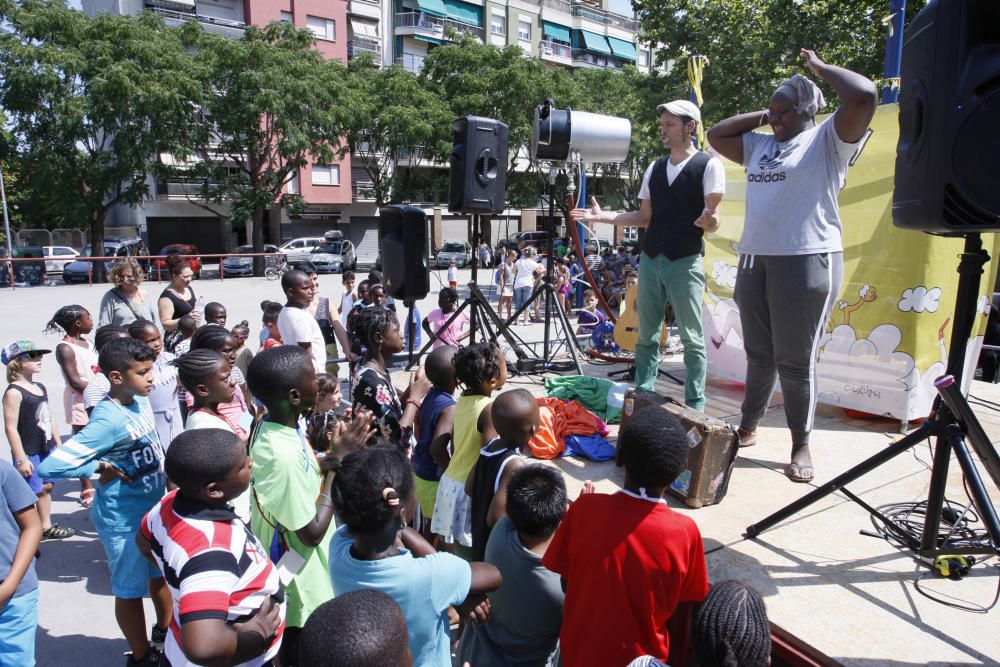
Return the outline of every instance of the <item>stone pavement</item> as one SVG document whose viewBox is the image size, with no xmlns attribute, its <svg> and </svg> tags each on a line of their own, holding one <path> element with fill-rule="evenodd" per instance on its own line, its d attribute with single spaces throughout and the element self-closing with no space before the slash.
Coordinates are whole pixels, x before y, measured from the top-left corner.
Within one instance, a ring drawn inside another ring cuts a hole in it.
<svg viewBox="0 0 1000 667">
<path fill-rule="evenodd" d="M 692 511 L 671 500 L 672 506 L 696 519 L 706 544 L 711 580 L 740 577 L 762 591 L 772 620 L 840 662 L 850 665 L 997 664 L 1000 651 L 996 609 L 987 615 L 962 612 L 928 600 L 915 590 L 913 582 L 922 571 L 909 555 L 858 531 L 872 528 L 866 512 L 840 494 L 832 495 L 752 541 L 741 537 L 746 527 L 809 491 L 810 486 L 790 483 L 782 473 L 789 451 L 780 398 L 776 397 L 761 428 L 758 446 L 741 451 L 726 498 L 719 505 Z M 53 511 L 60 522 L 78 529 L 76 538 L 43 544 L 38 567 L 42 592 L 37 656 L 41 665 L 105 665 L 119 661 L 126 648 L 115 622 L 105 559 L 86 512 L 76 502 L 79 486 L 70 480 L 58 484 Z M 898 438 L 898 421 L 848 418 L 838 409 L 821 407 L 817 416 L 813 452 L 819 485 Z M 41 335 L 44 324 L 60 305 L 78 302 L 96 312 L 104 287 L 62 286 L 0 291 L 0 343 L 25 336 L 52 347 L 57 339 Z M 929 447 L 920 445 L 849 487 L 873 504 L 917 500 L 926 497 L 930 460 Z M 279 284 L 260 279 L 195 282 L 197 292 L 229 306 L 229 325 L 246 318 L 256 330 L 260 299 L 281 300 Z M 997 588 L 998 568 L 991 564 L 975 567 L 971 576 L 961 582 L 926 579 L 920 583 L 935 593 L 978 604 L 988 604 Z M 612 464 L 566 458 L 553 463 L 563 471 L 574 497 L 585 479 L 594 480 L 600 491 L 613 491 L 621 481 L 623 472 Z M 708 413 L 732 420 L 739 418 L 740 387 L 712 383 L 708 390 Z M 992 440 L 1000 439 L 1000 411 L 981 402 L 975 408 Z M 53 359 L 48 358 L 41 378 L 53 396 L 61 396 L 62 381 Z M 971 394 L 988 402 L 1000 403 L 1000 387 L 976 382 Z M 322 293 L 336 303 L 340 293 L 339 275 L 321 277 Z M 953 464 L 947 497 L 959 502 L 967 502 Z M 522 386 L 541 394 L 540 378 L 512 377 L 507 386 Z M 529 340 L 541 339 L 541 325 L 517 328 Z M 657 390 L 680 397 L 680 387 L 662 379 Z M 436 306 L 436 295 L 419 303 L 422 316 Z M 603 376 L 611 367 L 587 365 L 584 372 Z M 986 482 L 996 506 L 1000 493 L 991 480 Z M 0 456 L 10 457 L 4 441 Z M 666 367 L 683 372 L 679 362 Z"/>
</svg>

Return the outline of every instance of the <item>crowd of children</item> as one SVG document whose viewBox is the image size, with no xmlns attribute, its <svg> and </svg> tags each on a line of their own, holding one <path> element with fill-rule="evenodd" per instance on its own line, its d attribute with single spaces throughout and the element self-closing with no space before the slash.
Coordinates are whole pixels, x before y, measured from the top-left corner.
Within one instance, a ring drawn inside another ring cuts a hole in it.
<svg viewBox="0 0 1000 667">
<path fill-rule="evenodd" d="M 671 630 L 688 638 L 702 665 L 767 665 L 770 641 L 763 604 L 753 591 L 731 582 L 709 590 L 702 539 L 692 519 L 671 510 L 662 496 L 687 457 L 687 435 L 669 412 L 651 408 L 636 414 L 619 435 L 617 455 L 627 474 L 621 492 L 598 495 L 590 483 L 571 505 L 560 471 L 525 458 L 540 421 L 538 403 L 527 389 L 504 389 L 508 367 L 502 350 L 490 341 L 463 346 L 466 322 L 453 317 L 459 295 L 446 287 L 422 326 L 441 339 L 405 387 L 395 387 L 388 362 L 404 349 L 400 323 L 376 271 L 356 287 L 352 272 L 343 274 L 344 296 L 333 302 L 321 297 L 309 266 L 282 276 L 286 304 L 264 301 L 257 352 L 248 348 L 249 323 L 226 329 L 226 308 L 214 302 L 177 318 L 169 351 L 157 322 L 141 319 L 95 330 L 91 315 L 79 305 L 60 308 L 47 327 L 62 337 L 55 354 L 66 382 L 63 405 L 73 434 L 61 443 L 45 387 L 34 380 L 48 351 L 22 339 L 4 347 L 2 359 L 8 370 L 3 415 L 14 466 L 0 462 L 0 526 L 0 664 L 34 665 L 33 645 L 38 606 L 34 556 L 40 540 L 69 538 L 74 532 L 52 521 L 50 491 L 56 479 L 77 478 L 108 561 L 116 618 L 130 649 L 127 665 L 362 666 L 624 665 L 669 659 Z M 352 373 L 346 410 L 336 373 L 324 371 L 342 349 Z M 156 613 L 150 630 L 141 601 L 150 596 Z M 535 281 L 538 265 L 528 252 L 522 269 Z M 581 311 L 601 319 L 592 294 Z M 569 281 L 569 264 L 556 274 Z"/>
</svg>

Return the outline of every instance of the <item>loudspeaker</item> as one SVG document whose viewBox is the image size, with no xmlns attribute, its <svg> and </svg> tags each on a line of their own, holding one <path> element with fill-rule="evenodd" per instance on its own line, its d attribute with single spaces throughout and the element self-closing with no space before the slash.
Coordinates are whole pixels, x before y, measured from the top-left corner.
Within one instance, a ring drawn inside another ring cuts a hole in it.
<svg viewBox="0 0 1000 667">
<path fill-rule="evenodd" d="M 455 120 L 453 124 L 453 149 L 450 160 L 449 212 L 474 214 L 497 214 L 503 212 L 505 200 L 506 172 L 508 164 L 508 141 L 509 129 L 507 125 L 494 119 L 474 116 L 465 116 Z"/>
<path fill-rule="evenodd" d="M 387 294 L 398 300 L 419 299 L 426 297 L 430 290 L 430 273 L 428 267 L 428 226 L 424 212 L 420 208 L 402 205 L 392 205 L 380 209 L 379 228 L 379 241 L 382 257 L 382 270 Z"/>
<path fill-rule="evenodd" d="M 935 233 L 987 232 L 1000 230 L 1000 189 L 994 164 L 1000 152 L 1000 4 L 996 0 L 931 0 L 907 27 L 902 56 L 899 125 L 892 218 L 896 226 Z"/>
</svg>

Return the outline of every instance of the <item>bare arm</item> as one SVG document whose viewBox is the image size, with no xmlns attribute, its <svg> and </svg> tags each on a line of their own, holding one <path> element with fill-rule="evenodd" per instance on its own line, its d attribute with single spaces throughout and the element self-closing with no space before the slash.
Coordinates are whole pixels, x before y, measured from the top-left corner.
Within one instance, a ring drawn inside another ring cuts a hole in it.
<svg viewBox="0 0 1000 667">
<path fill-rule="evenodd" d="M 17 430 L 20 406 L 22 401 L 21 395 L 17 390 L 6 391 L 3 397 L 3 408 L 5 432 L 11 451 L 13 463 L 20 474 L 25 477 L 29 477 L 34 469 L 23 450 L 23 446 Z"/>
<path fill-rule="evenodd" d="M 742 165 L 744 160 L 743 147 L 743 135 L 767 124 L 768 120 L 768 110 L 761 110 L 731 117 L 719 122 L 708 131 L 707 138 L 711 146 L 722 155 L 732 161 Z"/>
<path fill-rule="evenodd" d="M 160 297 L 157 304 L 159 317 L 165 331 L 169 331 L 175 329 L 179 323 L 179 318 L 172 318 L 174 311 L 174 304 L 168 297 Z"/>
<path fill-rule="evenodd" d="M 603 212 L 594 196 L 591 200 L 592 205 L 590 209 L 577 208 L 570 211 L 570 217 L 573 222 L 598 222 L 614 224 L 618 226 L 637 227 L 648 227 L 652 216 L 652 207 L 651 200 L 647 199 L 640 200 L 640 210 L 617 213 Z"/>
<path fill-rule="evenodd" d="M 470 589 L 470 594 L 488 592 L 498 589 L 502 583 L 502 577 L 500 571 L 492 564 L 480 562 L 474 562 L 470 564 L 472 572 L 472 578 Z"/>
<path fill-rule="evenodd" d="M 315 547 L 321 543 L 327 532 L 334 515 L 334 508 L 330 495 L 334 474 L 333 470 L 328 470 L 324 476 L 320 495 L 316 502 L 316 512 L 313 518 L 309 523 L 295 531 L 296 536 L 307 546 Z M 326 463 L 326 458 L 320 464 Z"/>
<path fill-rule="evenodd" d="M 12 562 L 6 578 L 0 585 L 0 608 L 4 607 L 13 595 L 36 554 L 39 546 L 42 534 L 41 520 L 34 504 L 17 512 L 13 515 L 20 529 L 20 534 Z"/>
<path fill-rule="evenodd" d="M 59 365 L 66 378 L 67 382 L 73 390 L 82 393 L 87 386 L 88 382 L 81 377 L 76 366 L 75 357 L 66 345 L 58 345 L 56 351 L 56 358 Z"/>
<path fill-rule="evenodd" d="M 720 223 L 718 208 L 721 202 L 723 195 L 722 193 L 712 193 L 704 197 L 705 203 L 705 208 L 702 215 L 693 223 L 707 232 L 714 232 L 718 230 Z"/>
<path fill-rule="evenodd" d="M 430 445 L 429 452 L 432 458 L 441 470 L 447 469 L 451 458 L 448 453 L 447 448 L 452 439 L 455 406 L 452 405 L 447 407 L 440 413 Z"/>
<path fill-rule="evenodd" d="M 487 525 L 492 528 L 496 523 L 506 512 L 506 503 L 507 489 L 511 476 L 519 469 L 526 465 L 525 461 L 519 457 L 513 457 L 504 468 L 497 491 L 492 500 L 487 515 Z"/>
<path fill-rule="evenodd" d="M 247 662 L 265 653 L 274 641 L 277 629 L 280 625 L 280 606 L 267 597 L 261 607 L 249 622 L 230 625 L 223 619 L 203 619 L 181 624 L 181 641 L 183 652 L 188 659 L 207 667 L 227 667 Z"/>
<path fill-rule="evenodd" d="M 417 531 L 411 527 L 407 527 L 402 530 L 399 535 L 403 546 L 407 548 L 411 552 L 414 557 L 422 557 L 437 553 L 436 549 Z"/>
<path fill-rule="evenodd" d="M 840 139 L 847 143 L 853 143 L 861 139 L 871 122 L 878 102 L 878 94 L 874 83 L 862 75 L 847 69 L 825 63 L 818 58 L 814 51 L 803 49 L 800 54 L 807 68 L 830 85 L 836 92 L 843 103 L 834 114 L 834 126 Z"/>
</svg>

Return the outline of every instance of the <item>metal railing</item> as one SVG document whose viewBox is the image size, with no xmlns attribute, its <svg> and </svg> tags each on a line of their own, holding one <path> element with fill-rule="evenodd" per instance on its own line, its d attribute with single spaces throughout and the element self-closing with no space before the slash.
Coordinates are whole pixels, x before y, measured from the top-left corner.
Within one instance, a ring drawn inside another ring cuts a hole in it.
<svg viewBox="0 0 1000 667">
<path fill-rule="evenodd" d="M 148 11 L 168 19 L 183 21 L 195 20 L 200 23 L 239 30 L 246 30 L 246 23 L 235 20 L 209 16 L 192 12 L 190 13 L 147 4 L 145 8 Z"/>
<path fill-rule="evenodd" d="M 381 44 L 376 40 L 369 40 L 362 38 L 356 36 L 353 40 L 348 41 L 347 46 L 349 60 L 362 53 L 371 53 L 378 57 L 381 57 Z"/>
<path fill-rule="evenodd" d="M 624 64 L 615 58 L 600 54 L 584 49 L 572 49 L 572 58 L 574 62 L 581 62 L 604 68 L 621 69 Z"/>
<path fill-rule="evenodd" d="M 424 30 L 441 39 L 447 39 L 445 28 L 451 28 L 460 33 L 467 34 L 483 41 L 485 33 L 483 28 L 466 24 L 450 19 L 435 16 L 419 12 L 402 12 L 395 15 L 395 27 L 410 27 Z"/>
<path fill-rule="evenodd" d="M 565 58 L 572 58 L 573 54 L 573 49 L 569 46 L 547 40 L 542 40 L 539 44 L 540 55 L 550 55 Z"/>
<path fill-rule="evenodd" d="M 376 197 L 375 196 L 374 185 L 372 181 L 355 180 L 353 183 L 353 196 L 356 201 L 374 201 Z"/>
</svg>

